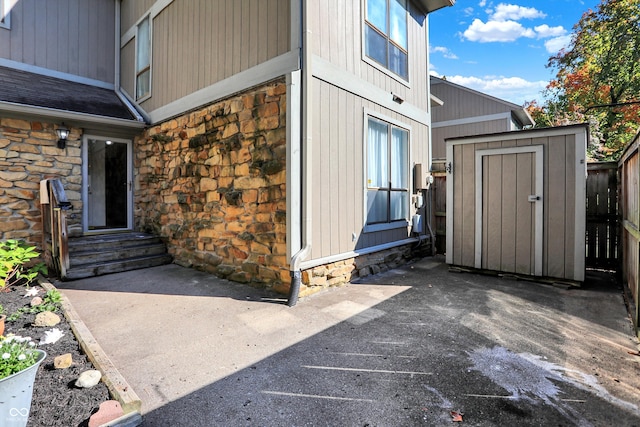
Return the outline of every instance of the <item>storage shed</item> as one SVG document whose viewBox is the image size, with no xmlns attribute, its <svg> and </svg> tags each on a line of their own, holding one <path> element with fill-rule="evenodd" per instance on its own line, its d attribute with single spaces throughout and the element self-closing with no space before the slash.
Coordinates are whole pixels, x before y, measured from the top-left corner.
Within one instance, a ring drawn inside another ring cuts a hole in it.
<svg viewBox="0 0 640 427">
<path fill-rule="evenodd" d="M 447 225 L 446 262 L 451 265 L 528 276 L 542 277 L 565 282 L 583 282 L 585 273 L 586 173 L 586 146 L 588 138 L 588 124 L 446 139 L 447 196 Z"/>
</svg>

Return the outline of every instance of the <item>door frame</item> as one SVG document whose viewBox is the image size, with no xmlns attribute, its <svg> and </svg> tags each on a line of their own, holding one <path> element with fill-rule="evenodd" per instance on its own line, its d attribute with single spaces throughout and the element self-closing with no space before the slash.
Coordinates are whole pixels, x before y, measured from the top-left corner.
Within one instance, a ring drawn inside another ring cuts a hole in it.
<svg viewBox="0 0 640 427">
<path fill-rule="evenodd" d="M 484 149 L 475 151 L 475 180 L 476 184 L 475 193 L 475 268 L 482 269 L 482 263 L 483 205 L 483 156 L 528 153 L 533 153 L 535 156 L 535 194 L 539 199 L 535 201 L 535 220 L 534 259 L 534 276 L 542 276 L 543 268 L 543 238 L 544 232 L 543 228 L 544 220 L 544 147 L 541 145 L 532 145 L 528 146 L 521 146 L 491 149 Z"/>
<path fill-rule="evenodd" d="M 82 228 L 84 234 L 104 234 L 112 232 L 129 231 L 133 230 L 133 144 L 132 140 L 106 136 L 95 134 L 84 134 L 82 141 L 82 186 L 81 191 L 83 204 L 82 217 Z M 89 139 L 108 140 L 118 143 L 124 143 L 127 147 L 127 180 L 128 184 L 127 189 L 127 226 L 123 228 L 92 230 L 89 229 L 89 216 L 88 203 L 89 199 L 88 188 L 88 143 Z"/>
</svg>

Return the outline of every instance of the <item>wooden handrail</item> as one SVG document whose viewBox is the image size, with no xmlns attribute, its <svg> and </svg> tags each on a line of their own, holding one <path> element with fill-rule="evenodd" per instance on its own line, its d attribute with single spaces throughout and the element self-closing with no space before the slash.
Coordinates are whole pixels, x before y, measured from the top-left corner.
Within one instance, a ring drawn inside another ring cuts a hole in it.
<svg viewBox="0 0 640 427">
<path fill-rule="evenodd" d="M 68 233 L 66 217 L 66 210 L 74 208 L 67 198 L 62 183 L 57 179 L 47 179 L 40 182 L 40 198 L 43 227 L 43 248 L 45 260 L 49 268 L 57 272 L 61 278 L 65 278 L 69 265 L 68 242 Z"/>
</svg>

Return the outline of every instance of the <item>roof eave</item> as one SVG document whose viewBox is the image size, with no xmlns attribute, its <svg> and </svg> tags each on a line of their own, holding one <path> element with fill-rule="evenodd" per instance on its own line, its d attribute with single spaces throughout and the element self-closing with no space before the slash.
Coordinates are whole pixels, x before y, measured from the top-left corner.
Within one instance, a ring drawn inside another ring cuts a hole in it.
<svg viewBox="0 0 640 427">
<path fill-rule="evenodd" d="M 418 3 L 422 6 L 426 13 L 430 13 L 442 8 L 452 6 L 455 4 L 455 0 L 418 0 Z"/>
</svg>

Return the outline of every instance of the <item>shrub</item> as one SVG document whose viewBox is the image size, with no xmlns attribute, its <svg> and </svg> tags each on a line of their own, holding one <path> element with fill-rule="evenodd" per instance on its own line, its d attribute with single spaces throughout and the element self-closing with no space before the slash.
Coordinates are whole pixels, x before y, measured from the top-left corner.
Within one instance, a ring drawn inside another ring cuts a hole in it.
<svg viewBox="0 0 640 427">
<path fill-rule="evenodd" d="M 36 278 L 39 273 L 47 274 L 47 269 L 44 263 L 38 263 L 29 267 L 27 265 L 33 258 L 37 258 L 40 254 L 35 250 L 35 246 L 27 246 L 24 242 L 16 240 L 8 240 L 0 243 L 0 290 L 17 283 L 23 281 L 28 285 Z"/>
</svg>

